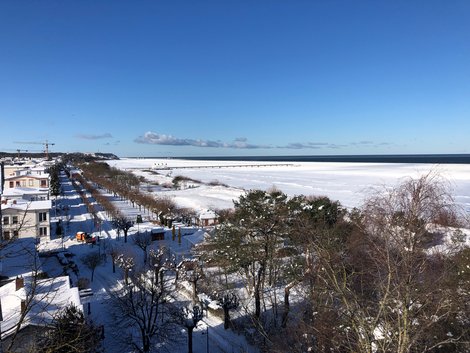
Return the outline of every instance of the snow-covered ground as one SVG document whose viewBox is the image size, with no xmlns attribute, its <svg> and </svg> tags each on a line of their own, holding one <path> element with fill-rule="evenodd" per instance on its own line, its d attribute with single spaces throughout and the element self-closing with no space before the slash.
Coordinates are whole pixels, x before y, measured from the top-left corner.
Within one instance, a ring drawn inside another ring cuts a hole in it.
<svg viewBox="0 0 470 353">
<path fill-rule="evenodd" d="M 142 262 L 143 256 L 142 250 L 135 245 L 132 237 L 137 231 L 144 232 L 159 227 L 147 222 L 132 227 L 129 231 L 128 243 L 124 243 L 123 234 L 119 236 L 104 212 L 97 212 L 101 222 L 101 227 L 95 224 L 78 194 L 74 189 L 71 182 L 62 174 L 61 179 L 64 196 L 57 201 L 59 213 L 51 218 L 53 222 L 61 220 L 65 227 L 65 236 L 51 239 L 41 239 L 38 249 L 41 253 L 66 251 L 73 255 L 68 260 L 60 253 L 54 256 L 46 257 L 41 257 L 43 268 L 50 276 L 57 276 L 62 274 L 62 268 L 69 268 L 67 273 L 75 287 L 80 278 L 91 278 L 91 272 L 82 262 L 83 256 L 92 252 L 106 253 L 111 246 L 120 248 L 125 253 L 135 254 L 138 261 Z M 116 339 L 115 327 L 111 313 L 113 309 L 110 292 L 124 277 L 119 267 L 113 274 L 111 261 L 108 255 L 107 260 L 95 269 L 94 280 L 90 284 L 93 295 L 82 299 L 85 312 L 93 321 L 98 326 L 104 325 L 104 345 L 106 353 L 127 353 L 132 351 Z M 239 335 L 231 330 L 224 330 L 222 318 L 210 314 L 205 316 L 193 332 L 193 352 L 205 352 L 209 351 L 214 353 L 243 352 L 258 353 L 257 349 L 249 344 L 243 335 Z M 170 229 L 166 229 L 165 240 L 152 243 L 149 248 L 163 246 L 167 248 L 178 258 L 190 256 L 190 249 L 196 243 L 201 241 L 205 232 L 201 229 L 196 229 L 192 235 L 184 235 L 180 244 L 172 239 L 172 233 Z M 187 352 L 187 333 L 182 327 L 163 348 L 167 351 L 176 353 Z M 133 208 L 129 202 L 114 199 L 115 205 L 128 217 L 133 218 L 140 213 L 137 207 Z M 77 231 L 87 231 L 93 236 L 101 237 L 99 243 L 95 245 L 80 243 L 74 238 Z M 189 298 L 178 291 L 173 294 L 176 301 L 190 302 Z M 78 274 L 74 273 L 69 266 L 62 266 L 58 261 L 64 261 L 77 264 Z M 92 311 L 88 314 L 88 302 Z"/>
<path fill-rule="evenodd" d="M 275 163 L 212 161 L 197 161 L 165 159 L 123 159 L 109 162 L 112 166 L 122 169 L 128 169 L 158 185 L 147 185 L 149 189 L 171 197 L 181 206 L 199 209 L 232 207 L 235 199 L 247 189 L 267 189 L 275 187 L 290 195 L 325 195 L 349 207 L 360 206 L 371 187 L 378 187 L 384 185 L 395 185 L 407 177 L 417 177 L 436 168 L 448 180 L 456 201 L 470 212 L 470 165 L 449 165 L 437 166 L 422 164 L 321 163 L 317 162 L 290 163 L 289 165 L 272 165 Z M 143 251 L 133 245 L 131 236 L 138 228 L 131 228 L 128 244 L 124 244 L 122 233 L 120 241 L 103 211 L 98 214 L 102 220 L 101 230 L 95 224 L 69 180 L 61 176 L 65 195 L 58 201 L 59 212 L 53 220 L 61 219 L 65 226 L 65 237 L 41 242 L 39 250 L 66 250 L 74 255 L 69 261 L 75 262 L 79 269 L 79 274 L 75 275 L 72 270 L 68 272 L 75 286 L 79 277 L 91 278 L 91 272 L 81 262 L 81 257 L 91 251 L 96 251 L 99 247 L 78 243 L 74 236 L 77 231 L 86 231 L 100 236 L 99 251 L 103 254 L 110 245 L 130 246 L 138 256 Z M 128 352 L 115 341 L 112 334 L 113 324 L 109 312 L 109 290 L 123 278 L 121 272 L 112 273 L 112 266 L 108 256 L 107 262 L 96 268 L 94 281 L 91 285 L 94 295 L 86 300 L 91 306 L 91 316 L 96 323 L 105 327 L 105 342 L 106 352 Z M 243 336 L 239 336 L 230 330 L 224 330 L 221 318 L 210 316 L 194 331 L 194 352 L 203 352 L 207 350 L 206 329 L 209 325 L 209 338 L 210 352 L 256 352 L 255 348 L 249 346 Z M 192 243 L 190 236 L 184 236 L 181 245 L 171 240 L 171 230 L 167 230 L 164 243 L 177 255 L 188 253 Z M 53 256 L 48 258 L 41 258 L 44 263 L 44 269 L 52 276 L 62 275 L 62 266 L 58 263 L 65 257 Z M 160 186 L 170 182 L 177 175 L 185 176 L 200 181 L 200 183 L 189 183 L 179 191 Z M 141 212 L 124 201 L 115 200 L 116 206 L 126 215 L 133 218 Z M 186 332 L 182 331 L 174 334 L 182 337 L 181 341 L 173 344 L 168 350 L 174 352 L 186 352 Z M 148 230 L 155 226 L 147 222 L 139 225 L 141 231 Z M 223 185 L 209 185 L 215 181 Z M 193 237 L 200 237 L 204 234 L 197 233 Z"/>
<path fill-rule="evenodd" d="M 448 182 L 457 203 L 470 212 L 470 165 L 453 165 L 366 163 L 301 162 L 286 163 L 226 161 L 201 161 L 174 159 L 127 159 L 108 161 L 110 165 L 120 169 L 131 170 L 138 175 L 142 175 L 149 180 L 161 183 L 171 183 L 172 178 L 179 175 L 191 178 L 206 183 L 193 188 L 178 190 L 164 191 L 164 194 L 170 196 L 182 207 L 191 207 L 195 209 L 216 208 L 231 208 L 234 202 L 244 190 L 277 188 L 289 195 L 323 195 L 339 201 L 346 207 L 358 207 L 373 187 L 396 185 L 408 177 L 417 177 L 436 169 Z M 228 187 L 206 185 L 215 181 L 228 185 Z M 144 171 L 154 168 L 157 174 Z"/>
</svg>

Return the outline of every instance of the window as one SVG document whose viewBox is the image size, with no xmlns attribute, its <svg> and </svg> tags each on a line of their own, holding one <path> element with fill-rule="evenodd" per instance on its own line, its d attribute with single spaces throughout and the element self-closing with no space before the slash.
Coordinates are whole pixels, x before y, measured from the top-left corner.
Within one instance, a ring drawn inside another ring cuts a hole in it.
<svg viewBox="0 0 470 353">
<path fill-rule="evenodd" d="M 41 180 L 41 187 L 47 187 L 47 180 Z"/>
<path fill-rule="evenodd" d="M 12 188 L 14 188 L 14 182 L 12 181 L 9 182 L 9 187 Z"/>
<path fill-rule="evenodd" d="M 47 227 L 40 227 L 39 230 L 39 235 L 42 236 L 47 236 Z"/>
<path fill-rule="evenodd" d="M 3 225 L 8 225 L 9 223 L 9 217 L 5 216 L 7 217 L 3 217 Z"/>
<path fill-rule="evenodd" d="M 29 185 L 31 188 L 34 184 L 33 180 L 31 179 L 29 179 Z"/>
<path fill-rule="evenodd" d="M 12 216 L 12 224 L 18 224 L 18 216 Z"/>
<path fill-rule="evenodd" d="M 10 238 L 10 232 L 8 231 L 3 231 L 3 239 L 5 240 L 9 240 Z"/>
<path fill-rule="evenodd" d="M 18 230 L 14 230 L 13 232 L 13 236 L 16 238 L 18 238 L 19 233 Z"/>
<path fill-rule="evenodd" d="M 16 181 L 15 185 L 16 183 L 16 187 L 20 187 L 20 181 Z"/>
<path fill-rule="evenodd" d="M 39 222 L 42 222 L 47 221 L 47 212 L 40 212 L 39 215 Z"/>
<path fill-rule="evenodd" d="M 26 180 L 22 180 L 21 182 L 21 186 L 24 187 L 26 187 Z"/>
</svg>

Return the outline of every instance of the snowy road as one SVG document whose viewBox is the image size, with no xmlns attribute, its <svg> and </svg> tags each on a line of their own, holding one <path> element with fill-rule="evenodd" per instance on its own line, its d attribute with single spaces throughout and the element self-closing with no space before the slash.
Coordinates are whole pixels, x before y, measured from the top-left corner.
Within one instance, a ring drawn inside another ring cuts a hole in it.
<svg viewBox="0 0 470 353">
<path fill-rule="evenodd" d="M 58 250 L 64 248 L 75 255 L 74 260 L 79 266 L 79 275 L 72 278 L 75 286 L 78 278 L 91 278 L 91 271 L 81 264 L 80 258 L 91 251 L 98 251 L 104 254 L 106 250 L 111 244 L 126 247 L 133 247 L 134 254 L 141 255 L 143 251 L 135 247 L 130 239 L 125 245 L 122 236 L 118 241 L 116 232 L 107 218 L 105 212 L 97 212 L 102 222 L 101 226 L 98 230 L 93 223 L 91 215 L 86 212 L 86 208 L 69 180 L 62 174 L 61 179 L 64 195 L 58 202 L 59 209 L 62 210 L 53 221 L 60 219 L 65 223 L 66 233 L 63 239 L 56 239 L 40 245 L 43 250 L 53 249 Z M 127 353 L 132 351 L 115 339 L 115 332 L 112 311 L 110 290 L 121 282 L 122 276 L 118 268 L 114 274 L 110 258 L 96 269 L 94 276 L 94 281 L 90 283 L 93 295 L 83 299 L 84 303 L 84 312 L 99 326 L 104 325 L 104 345 L 106 353 Z M 198 353 L 208 352 L 215 353 L 226 353 L 239 352 L 258 353 L 257 349 L 249 345 L 244 337 L 223 328 L 223 320 L 209 313 L 199 324 L 193 332 L 193 352 Z M 187 352 L 187 332 L 182 326 L 175 334 L 177 339 L 165 345 L 165 349 L 171 352 Z M 74 235 L 77 231 L 85 230 L 101 238 L 99 245 L 93 247 L 89 244 L 76 243 Z M 114 201 L 123 214 L 133 218 L 140 212 L 124 201 Z M 176 299 L 181 302 L 189 300 L 183 293 L 177 292 Z M 140 225 L 141 231 L 152 226 L 144 223 Z M 176 245 L 180 250 L 184 249 L 189 250 L 189 246 Z M 129 238 L 137 230 L 131 228 Z M 88 308 L 90 308 L 90 314 L 88 315 Z"/>
</svg>

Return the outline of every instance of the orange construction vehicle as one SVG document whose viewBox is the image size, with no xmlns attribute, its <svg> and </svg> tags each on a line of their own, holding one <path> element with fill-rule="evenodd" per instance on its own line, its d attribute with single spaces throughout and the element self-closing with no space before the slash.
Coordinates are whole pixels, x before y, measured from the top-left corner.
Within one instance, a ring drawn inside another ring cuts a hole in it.
<svg viewBox="0 0 470 353">
<path fill-rule="evenodd" d="M 77 241 L 79 241 L 87 243 L 96 244 L 96 237 L 92 237 L 90 234 L 81 231 L 76 233 L 76 237 Z"/>
</svg>

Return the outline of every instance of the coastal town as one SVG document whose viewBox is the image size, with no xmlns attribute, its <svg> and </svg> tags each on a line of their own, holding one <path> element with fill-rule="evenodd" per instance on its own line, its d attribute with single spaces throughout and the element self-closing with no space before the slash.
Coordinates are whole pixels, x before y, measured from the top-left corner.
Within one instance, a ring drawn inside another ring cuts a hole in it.
<svg viewBox="0 0 470 353">
<path fill-rule="evenodd" d="M 157 214 L 146 213 L 126 200 L 108 195 L 128 224 L 124 225 L 125 235 L 119 233 L 121 229 L 107 213 L 77 181 L 82 172 L 69 164 L 59 171 L 55 170 L 57 178 L 51 177 L 51 171 L 61 160 L 33 159 L 24 160 L 2 162 L 4 179 L 3 184 L 1 216 L 1 255 L 0 262 L 1 332 L 3 352 L 16 352 L 35 351 L 37 343 L 64 310 L 73 306 L 81 311 L 88 322 L 93 322 L 97 335 L 96 341 L 106 352 L 124 352 L 133 350 L 111 334 L 115 328 L 109 310 L 112 300 L 111 289 L 123 280 L 121 271 L 128 272 L 118 265 L 117 254 L 132 254 L 136 262 L 132 267 L 139 268 L 153 254 L 165 248 L 165 256 L 173 259 L 173 277 L 178 270 L 176 266 L 193 261 L 192 249 L 196 244 L 201 243 L 217 222 L 217 214 L 211 210 L 202 210 L 184 223 L 177 219 L 165 219 L 164 224 L 160 222 Z M 224 320 L 220 316 L 220 305 L 204 296 L 205 304 L 205 313 L 194 333 L 195 352 L 201 351 L 222 352 L 237 349 L 241 351 L 257 351 L 236 333 L 219 329 Z M 165 301 L 173 301 L 174 310 L 193 301 L 190 285 L 182 283 L 180 287 L 165 292 Z M 182 334 L 163 343 L 173 351 L 187 351 L 186 335 Z M 215 315 L 207 315 L 212 307 Z M 143 245 L 145 249 L 145 256 L 141 255 Z M 90 262 L 97 262 L 90 268 Z M 204 303 L 198 298 L 197 303 Z"/>
<path fill-rule="evenodd" d="M 61 351 L 58 346 L 72 342 L 84 352 L 148 352 L 165 350 L 175 352 L 246 352 L 283 351 L 287 340 L 299 340 L 293 329 L 305 324 L 305 309 L 317 292 L 309 292 L 311 285 L 341 299 L 345 292 L 335 284 L 345 267 L 368 268 L 362 275 L 369 276 L 373 263 L 384 255 L 378 248 L 364 256 L 364 250 L 381 242 L 386 235 L 394 239 L 387 251 L 402 248 L 400 266 L 407 262 L 410 267 L 394 270 L 406 272 L 419 263 L 449 294 L 454 290 L 461 294 L 452 310 L 446 303 L 449 297 L 437 296 L 422 277 L 413 279 L 420 290 L 410 300 L 425 303 L 431 296 L 440 306 L 428 306 L 448 319 L 454 317 L 452 330 L 447 328 L 435 337 L 442 344 L 462 352 L 468 332 L 466 310 L 468 291 L 468 255 L 470 231 L 459 214 L 450 205 L 453 196 L 445 193 L 438 175 L 430 172 L 396 187 L 397 192 L 388 189 L 391 199 L 376 209 L 375 203 L 384 201 L 380 194 L 360 211 L 345 208 L 326 197 L 287 196 L 278 189 L 243 191 L 220 182 L 191 179 L 188 175 L 173 175 L 167 171 L 196 173 L 200 167 L 185 167 L 185 161 L 167 161 L 173 165 L 128 168 L 151 161 L 109 160 L 82 154 L 64 155 L 58 158 L 4 159 L 2 163 L 1 234 L 0 290 L 2 351 L 7 352 Z M 396 229 L 392 222 L 400 222 L 395 209 L 404 192 L 424 192 L 428 201 L 414 205 L 420 210 L 420 217 L 410 234 L 407 226 Z M 188 208 L 182 194 L 186 192 L 195 199 L 194 189 L 204 192 L 213 205 L 226 205 L 225 201 L 215 203 L 210 188 L 231 193 L 234 198 L 232 209 Z M 294 352 L 302 352 L 318 345 L 317 338 L 333 348 L 342 346 L 343 332 L 335 339 L 305 329 Z M 373 327 L 359 317 L 373 334 L 369 345 L 376 351 L 397 341 L 395 335 L 385 335 L 384 317 L 378 317 Z M 254 173 L 280 168 L 290 171 L 295 166 L 252 165 L 248 163 L 235 168 Z M 355 222 L 370 226 L 380 219 L 386 230 L 362 234 Z M 407 307 L 416 325 L 424 325 L 428 312 Z M 315 303 L 317 309 L 332 314 L 330 304 Z M 435 265 L 444 260 L 449 267 L 435 272 Z M 356 273 L 351 273 L 349 288 L 354 291 Z M 278 341 L 276 331 L 285 332 L 285 341 Z M 342 298 L 351 306 L 357 299 L 347 296 Z M 57 338 L 69 321 L 76 323 Z M 398 266 L 390 259 L 379 266 Z M 333 312 L 345 310 L 338 301 Z M 338 251 L 352 253 L 341 260 Z M 450 282 L 448 269 L 458 276 Z M 413 334 L 426 337 L 426 331 L 418 330 Z M 360 243 L 366 240 L 374 234 L 369 245 Z M 215 162 L 213 170 L 220 170 L 220 162 Z M 390 324 L 403 319 L 399 314 Z M 394 221 L 383 218 L 392 213 Z M 369 263 L 361 262 L 370 255 Z M 396 299 L 402 294 L 393 292 Z"/>
</svg>

